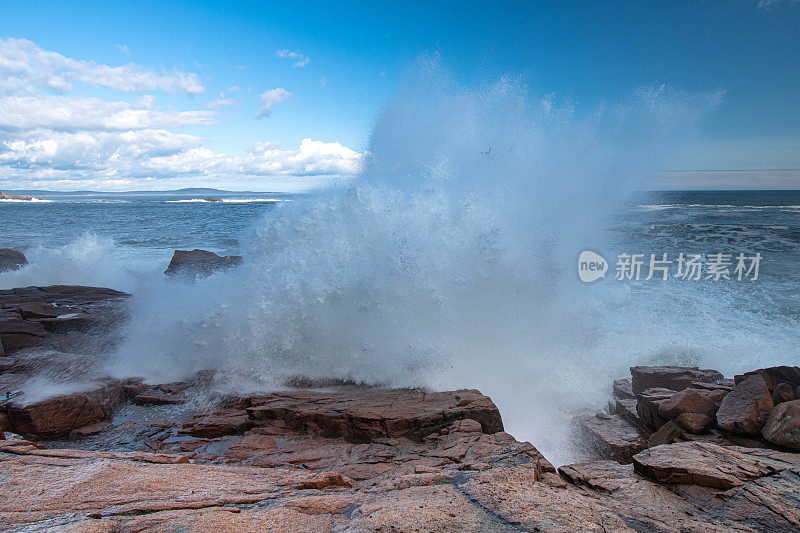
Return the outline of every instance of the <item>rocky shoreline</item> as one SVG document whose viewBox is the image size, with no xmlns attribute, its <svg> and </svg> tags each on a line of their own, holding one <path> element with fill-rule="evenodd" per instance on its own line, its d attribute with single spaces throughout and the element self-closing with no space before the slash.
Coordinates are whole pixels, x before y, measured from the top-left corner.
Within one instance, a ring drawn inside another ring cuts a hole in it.
<svg viewBox="0 0 800 533">
<path fill-rule="evenodd" d="M 4 200 L 27 201 L 34 201 L 39 199 L 31 196 L 23 196 L 7 194 L 0 191 L 0 200 Z"/>
<path fill-rule="evenodd" d="M 501 414 L 491 399 L 476 390 L 434 392 L 416 389 L 379 389 L 338 382 L 316 383 L 298 378 L 287 391 L 233 396 L 213 396 L 214 373 L 203 371 L 187 382 L 151 384 L 135 378 L 119 380 L 86 371 L 93 354 L 108 348 L 115 327 L 124 320 L 127 295 L 110 289 L 58 286 L 0 290 L 0 433 L 0 530 L 130 531 L 155 530 L 385 531 L 797 531 L 800 526 L 800 404 L 800 367 L 764 368 L 727 379 L 716 371 L 687 367 L 632 367 L 630 379 L 616 380 L 610 405 L 600 413 L 576 418 L 577 437 L 596 458 L 555 468 L 533 445 L 505 433 Z M 42 398 L 19 392 L 26 379 L 50 372 L 62 377 L 71 369 L 93 378 L 74 389 Z"/>
</svg>

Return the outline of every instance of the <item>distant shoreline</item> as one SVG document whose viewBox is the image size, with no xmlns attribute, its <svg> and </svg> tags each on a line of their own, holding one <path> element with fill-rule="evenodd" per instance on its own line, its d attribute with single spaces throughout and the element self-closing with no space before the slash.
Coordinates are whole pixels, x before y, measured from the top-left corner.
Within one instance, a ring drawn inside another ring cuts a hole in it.
<svg viewBox="0 0 800 533">
<path fill-rule="evenodd" d="M 0 190 L 0 200 L 15 201 L 40 201 L 40 199 L 33 196 L 23 196 L 4 193 Z"/>
<path fill-rule="evenodd" d="M 299 193 L 287 192 L 255 191 L 249 191 L 227 190 L 208 188 L 183 188 L 185 189 L 164 190 L 102 191 L 78 190 L 74 191 L 60 190 L 28 189 L 7 190 L 14 195 L 30 196 L 45 195 L 195 195 L 200 198 L 214 198 L 221 195 L 244 194 L 294 195 Z"/>
</svg>

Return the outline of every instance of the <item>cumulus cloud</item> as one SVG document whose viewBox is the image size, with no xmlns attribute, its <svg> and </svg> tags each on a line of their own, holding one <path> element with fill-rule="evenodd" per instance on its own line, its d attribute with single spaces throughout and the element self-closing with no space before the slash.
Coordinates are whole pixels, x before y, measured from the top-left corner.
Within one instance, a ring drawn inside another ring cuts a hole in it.
<svg viewBox="0 0 800 533">
<path fill-rule="evenodd" d="M 276 51 L 276 56 L 280 58 L 294 60 L 293 67 L 299 67 L 301 68 L 307 66 L 310 62 L 310 58 L 304 55 L 299 51 L 291 51 L 288 49 L 284 49 Z"/>
<path fill-rule="evenodd" d="M 237 104 L 236 100 L 226 98 L 224 92 L 220 92 L 218 98 L 213 100 L 206 103 L 206 107 L 210 109 L 219 109 L 223 107 L 228 107 Z"/>
<path fill-rule="evenodd" d="M 177 177 L 226 176 L 319 176 L 348 175 L 356 171 L 363 155 L 336 142 L 326 142 L 304 139 L 297 150 L 283 150 L 269 143 L 257 144 L 242 155 L 218 153 L 204 147 L 202 139 L 191 135 L 174 133 L 164 130 L 146 129 L 137 131 L 98 131 L 62 132 L 35 130 L 14 136 L 0 133 L 0 168 L 7 174 L 26 180 L 77 180 L 95 177 L 122 179 L 134 177 L 156 177 L 160 179 Z"/>
<path fill-rule="evenodd" d="M 270 143 L 257 143 L 243 155 L 219 154 L 206 148 L 200 147 L 165 156 L 152 158 L 151 164 L 162 172 L 175 176 L 189 174 L 212 175 L 250 175 L 267 176 L 286 175 L 303 176 L 351 174 L 356 171 L 363 155 L 336 142 L 328 143 L 305 138 L 297 150 L 283 150 Z"/>
<path fill-rule="evenodd" d="M 229 87 L 201 109 L 178 110 L 161 106 L 153 94 L 144 94 L 133 99 L 80 96 L 69 93 L 77 83 L 83 83 L 123 93 L 151 91 L 198 93 L 205 90 L 196 75 L 176 71 L 155 72 L 130 63 L 119 67 L 68 58 L 56 52 L 47 51 L 24 39 L 0 40 L 0 188 L 109 189 L 164 188 L 154 183 L 171 178 L 188 185 L 202 183 L 218 185 L 245 181 L 254 177 L 279 181 L 290 188 L 292 181 L 302 178 L 319 183 L 327 177 L 349 175 L 359 168 L 363 155 L 338 143 L 304 139 L 297 149 L 284 149 L 269 143 L 257 143 L 239 154 L 216 152 L 207 147 L 204 139 L 194 134 L 172 131 L 177 128 L 214 125 L 220 121 L 219 109 L 238 104 L 225 94 L 240 91 L 236 86 Z M 268 117 L 273 106 L 288 99 L 292 94 L 282 87 L 263 92 L 258 118 Z"/>
<path fill-rule="evenodd" d="M 47 129 L 60 131 L 95 130 L 134 130 L 152 128 L 173 128 L 191 125 L 204 125 L 216 123 L 215 113 L 211 111 L 161 111 L 152 109 L 155 99 L 151 96 L 146 96 L 133 103 L 118 101 L 106 101 L 98 98 L 38 95 L 40 96 L 0 96 L 0 130 L 16 130 Z"/>
<path fill-rule="evenodd" d="M 273 106 L 286 100 L 291 96 L 291 93 L 283 88 L 275 88 L 266 91 L 260 95 L 261 107 L 255 118 L 261 119 L 270 116 Z"/>
<path fill-rule="evenodd" d="M 163 91 L 169 93 L 184 92 L 191 95 L 204 92 L 205 88 L 196 74 L 183 72 L 176 70 L 159 72 L 131 63 L 116 67 L 90 61 L 72 59 L 56 52 L 45 50 L 29 40 L 10 38 L 4 40 L 0 38 L 0 94 L 31 94 L 40 89 L 47 89 L 61 93 L 69 91 L 76 82 L 123 92 Z"/>
<path fill-rule="evenodd" d="M 146 165 L 150 158 L 175 154 L 201 145 L 201 139 L 190 135 L 172 133 L 168 131 L 147 129 L 136 131 L 94 131 L 60 132 L 44 130 L 34 130 L 12 137 L 0 136 L 0 168 L 36 170 L 66 170 L 79 173 L 86 170 L 108 172 L 118 175 L 129 173 L 138 174 L 138 169 Z"/>
</svg>

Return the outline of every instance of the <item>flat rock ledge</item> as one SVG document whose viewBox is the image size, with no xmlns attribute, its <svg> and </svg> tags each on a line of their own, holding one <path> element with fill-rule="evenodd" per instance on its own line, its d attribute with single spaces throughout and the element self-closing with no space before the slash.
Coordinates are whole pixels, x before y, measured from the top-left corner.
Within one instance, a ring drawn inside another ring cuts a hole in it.
<svg viewBox="0 0 800 533">
<path fill-rule="evenodd" d="M 715 371 L 689 367 L 632 367 L 631 378 L 615 380 L 610 404 L 605 410 L 576 419 L 579 439 L 593 459 L 556 468 L 531 444 L 505 433 L 500 412 L 490 398 L 475 390 L 434 392 L 417 389 L 377 389 L 330 382 L 324 389 L 291 390 L 220 398 L 207 405 L 211 373 L 199 373 L 192 381 L 154 384 L 139 379 L 115 380 L 101 376 L 70 391 L 43 399 L 13 392 L 42 365 L 68 370 L 75 362 L 62 352 L 40 351 L 42 347 L 69 339 L 63 331 L 90 335 L 96 321 L 116 325 L 125 294 L 98 288 L 46 287 L 0 291 L 2 342 L 10 335 L 26 335 L 44 339 L 28 346 L 11 343 L 11 353 L 0 358 L 0 530 L 19 531 L 470 531 L 693 531 L 788 532 L 800 529 L 800 368 L 787 366 L 761 369 L 727 379 Z"/>
<path fill-rule="evenodd" d="M 42 287 L 28 287 L 0 290 L 0 357 L 27 348 L 49 347 L 62 349 L 69 340 L 63 337 L 70 335 L 106 333 L 121 322 L 125 315 L 125 308 L 121 303 L 130 295 L 111 289 L 94 287 L 57 285 Z"/>
<path fill-rule="evenodd" d="M 419 441 L 402 437 L 374 437 L 365 442 L 353 442 L 344 436 L 321 436 L 315 426 L 303 428 L 278 417 L 265 424 L 253 419 L 249 427 L 230 426 L 235 433 L 216 437 L 167 437 L 152 451 L 109 451 L 50 448 L 23 439 L 0 441 L 0 463 L 4 478 L 0 490 L 0 525 L 4 529 L 90 531 L 195 530 L 253 531 L 796 531 L 799 523 L 800 454 L 694 442 L 660 445 L 635 455 L 631 466 L 612 461 L 593 461 L 564 466 L 557 471 L 529 444 L 521 443 L 502 431 L 487 434 L 480 422 L 467 418 L 468 408 L 447 425 Z M 438 412 L 446 397 L 457 408 L 456 393 L 441 393 L 432 410 Z M 473 399 L 487 405 L 491 400 L 472 391 Z M 388 398 L 414 391 L 385 391 Z M 382 391 L 370 391 L 372 401 L 382 396 Z M 183 429 L 199 427 L 195 419 Z"/>
<path fill-rule="evenodd" d="M 253 531 L 797 531 L 800 526 L 800 454 L 782 450 L 690 441 L 662 444 L 634 453 L 628 465 L 614 460 L 595 460 L 554 468 L 531 444 L 518 441 L 504 431 L 499 411 L 489 398 L 472 389 L 433 393 L 415 389 L 377 389 L 342 387 L 326 391 L 288 391 L 224 399 L 215 407 L 184 419 L 102 424 L 95 432 L 73 433 L 70 441 L 30 441 L 7 432 L 8 440 L 0 441 L 0 529 L 88 531 L 198 530 Z M 192 390 L 192 382 L 151 385 L 133 381 L 109 386 L 131 402 L 143 394 L 183 395 Z M 124 435 L 137 437 L 127 447 L 118 445 Z"/>
</svg>

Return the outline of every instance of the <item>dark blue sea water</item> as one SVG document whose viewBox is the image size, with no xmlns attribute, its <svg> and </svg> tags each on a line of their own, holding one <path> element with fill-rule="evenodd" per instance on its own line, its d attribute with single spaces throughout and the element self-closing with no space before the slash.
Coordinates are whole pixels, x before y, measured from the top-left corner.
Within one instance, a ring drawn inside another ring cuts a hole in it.
<svg viewBox="0 0 800 533">
<path fill-rule="evenodd" d="M 36 252 L 70 247 L 80 256 L 81 243 L 88 247 L 107 247 L 135 262 L 147 258 L 163 262 L 168 260 L 173 250 L 200 248 L 212 250 L 220 254 L 241 253 L 241 241 L 261 218 L 268 216 L 279 202 L 304 202 L 304 196 L 276 193 L 205 191 L 198 190 L 160 193 L 36 193 L 42 202 L 0 202 L 0 246 Z M 793 288 L 800 285 L 800 191 L 684 191 L 635 194 L 606 224 L 610 262 L 619 253 L 644 253 L 647 260 L 650 253 L 668 253 L 671 259 L 681 253 L 761 253 L 760 276 L 770 287 L 783 312 L 796 313 L 800 298 Z M 10 283 L 0 275 L 0 285 L 6 286 Z"/>
<path fill-rule="evenodd" d="M 117 246 L 139 249 L 146 253 L 154 251 L 162 252 L 182 248 L 208 248 L 223 253 L 233 252 L 237 249 L 241 233 L 252 225 L 255 218 L 267 212 L 277 203 L 291 200 L 291 196 L 284 193 L 235 193 L 219 191 L 179 191 L 166 193 L 50 193 L 34 192 L 41 202 L 0 202 L 0 222 L 5 229 L 0 235 L 0 247 L 26 248 L 40 246 L 65 246 L 84 234 L 112 240 Z"/>
<path fill-rule="evenodd" d="M 158 382 L 182 379 L 203 367 L 229 374 L 232 389 L 278 387 L 286 376 L 336 377 L 395 385 L 440 388 L 475 387 L 492 396 L 503 412 L 507 427 L 516 437 L 529 440 L 564 461 L 567 421 L 575 409 L 604 402 L 612 379 L 624 376 L 632 364 L 689 364 L 718 369 L 727 375 L 773 364 L 800 364 L 800 192 L 674 192 L 635 194 L 602 219 L 531 202 L 539 227 L 523 228 L 517 221 L 525 212 L 505 210 L 499 200 L 451 202 L 436 195 L 406 195 L 365 188 L 326 196 L 207 192 L 116 194 L 40 194 L 42 203 L 0 202 L 0 246 L 22 249 L 31 263 L 20 271 L 0 273 L 0 288 L 61 283 L 106 286 L 134 293 L 131 321 L 120 349 L 103 362 L 115 375 L 143 375 Z M 705 265 L 715 253 L 761 255 L 758 279 L 680 280 L 673 269 L 667 279 L 614 279 L 618 254 L 640 254 L 646 260 L 666 253 L 674 261 L 680 254 L 701 256 Z M 242 267 L 194 282 L 168 280 L 162 274 L 174 250 L 196 248 L 245 256 Z M 577 257 L 583 248 L 599 253 L 610 263 L 605 279 L 586 284 L 578 280 Z M 588 241 L 554 243 L 561 217 L 600 225 Z"/>
</svg>

